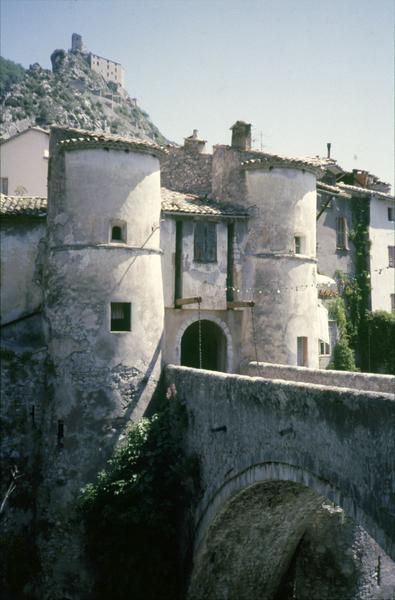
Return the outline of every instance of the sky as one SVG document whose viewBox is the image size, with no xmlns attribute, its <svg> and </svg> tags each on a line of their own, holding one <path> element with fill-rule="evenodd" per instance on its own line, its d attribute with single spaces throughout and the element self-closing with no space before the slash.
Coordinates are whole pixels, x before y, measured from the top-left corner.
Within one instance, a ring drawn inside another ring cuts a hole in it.
<svg viewBox="0 0 395 600">
<path fill-rule="evenodd" d="M 0 0 L 1 16 L 1 55 L 27 67 L 35 61 L 50 69 L 50 55 L 55 48 L 70 49 L 72 32 L 80 33 L 86 46 L 93 52 L 121 63 L 126 71 L 125 87 L 167 138 L 180 144 L 196 128 L 210 151 L 213 144 L 230 143 L 230 127 L 238 119 L 252 123 L 254 148 L 294 156 L 325 156 L 327 141 L 332 143 L 332 155 L 344 169 L 366 169 L 394 186 L 394 97 L 393 0 L 201 0 Z"/>
</svg>

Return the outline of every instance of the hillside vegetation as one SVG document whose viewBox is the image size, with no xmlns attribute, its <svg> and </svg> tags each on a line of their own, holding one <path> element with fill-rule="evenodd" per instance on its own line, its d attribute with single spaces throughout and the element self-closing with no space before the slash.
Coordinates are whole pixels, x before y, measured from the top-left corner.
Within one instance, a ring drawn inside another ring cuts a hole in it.
<svg viewBox="0 0 395 600">
<path fill-rule="evenodd" d="M 146 112 L 142 110 L 123 88 L 111 83 L 107 83 L 103 77 L 90 69 L 87 56 L 81 53 L 61 50 L 56 50 L 51 54 L 52 70 L 43 69 L 39 64 L 35 63 L 26 70 L 9 60 L 1 59 L 0 98 L 1 103 L 0 132 L 3 140 L 32 126 L 47 127 L 52 124 L 66 125 L 89 130 L 100 130 L 121 135 L 129 135 L 163 144 L 168 141 L 150 120 Z"/>
</svg>

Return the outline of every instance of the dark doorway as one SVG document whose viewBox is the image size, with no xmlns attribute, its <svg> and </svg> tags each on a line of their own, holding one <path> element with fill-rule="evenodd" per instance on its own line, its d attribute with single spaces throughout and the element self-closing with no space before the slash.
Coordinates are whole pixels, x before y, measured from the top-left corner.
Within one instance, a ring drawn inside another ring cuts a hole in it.
<svg viewBox="0 0 395 600">
<path fill-rule="evenodd" d="M 201 327 L 202 369 L 218 371 L 226 371 L 226 338 L 220 327 L 211 321 L 207 320 L 201 320 Z M 199 368 L 199 322 L 196 321 L 186 329 L 181 341 L 181 365 L 190 367 Z"/>
</svg>

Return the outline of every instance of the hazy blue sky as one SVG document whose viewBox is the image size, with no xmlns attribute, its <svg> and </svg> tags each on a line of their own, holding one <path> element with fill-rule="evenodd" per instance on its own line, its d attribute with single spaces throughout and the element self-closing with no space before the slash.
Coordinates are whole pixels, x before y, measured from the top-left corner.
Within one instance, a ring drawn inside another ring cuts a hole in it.
<svg viewBox="0 0 395 600">
<path fill-rule="evenodd" d="M 98 54 L 122 63 L 126 70 L 126 87 L 165 135 L 178 143 L 196 127 L 209 144 L 230 142 L 229 128 L 238 118 L 252 122 L 255 147 L 260 147 L 262 134 L 264 150 L 295 155 L 325 155 L 327 141 L 332 142 L 332 154 L 346 168 L 365 168 L 393 184 L 393 0 L 201 0 L 1 0 L 1 54 L 26 66 L 34 62 L 50 67 L 49 55 L 56 48 L 70 48 L 72 31 L 80 33 L 89 49 Z"/>
</svg>

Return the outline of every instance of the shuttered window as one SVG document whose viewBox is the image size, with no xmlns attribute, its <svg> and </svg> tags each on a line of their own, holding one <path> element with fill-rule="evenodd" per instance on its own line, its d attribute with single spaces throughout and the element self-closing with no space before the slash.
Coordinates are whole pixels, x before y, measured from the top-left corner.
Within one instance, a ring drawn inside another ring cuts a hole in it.
<svg viewBox="0 0 395 600">
<path fill-rule="evenodd" d="M 337 249 L 347 250 L 349 249 L 348 244 L 348 226 L 347 221 L 345 217 L 339 217 L 337 220 Z"/>
<path fill-rule="evenodd" d="M 198 262 L 217 262 L 217 240 L 216 223 L 204 222 L 196 222 L 194 229 L 194 260 Z"/>
</svg>

